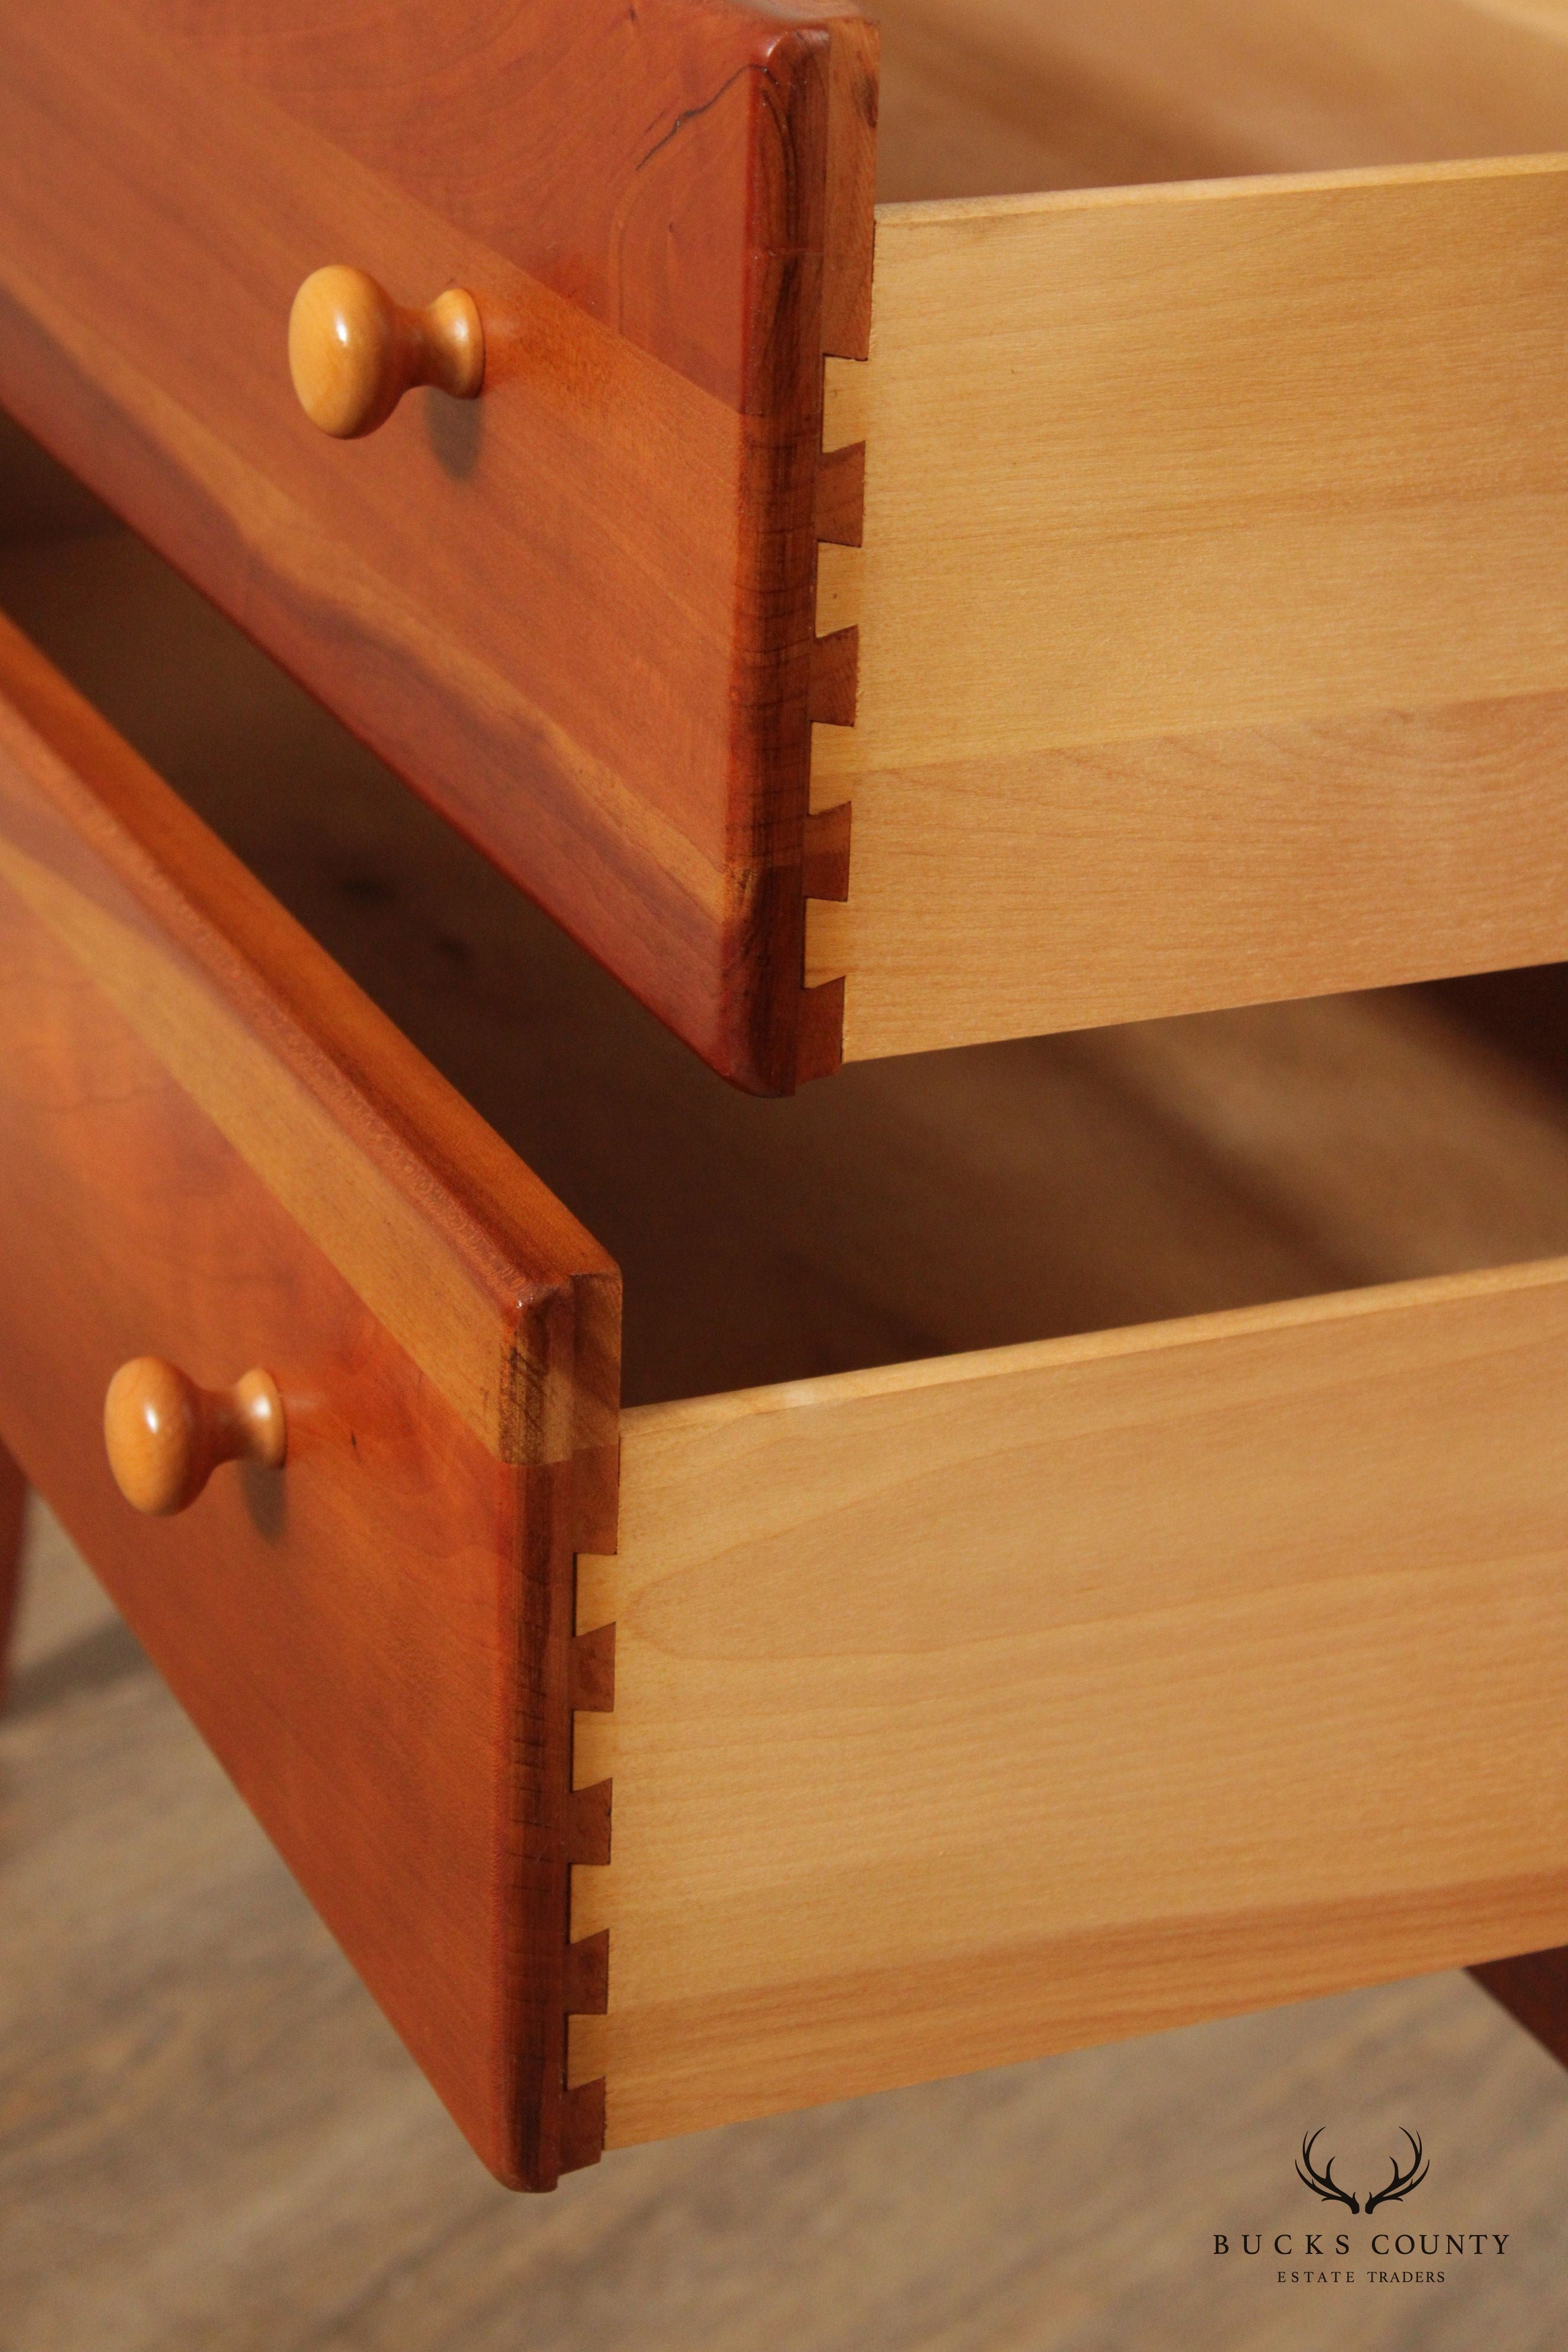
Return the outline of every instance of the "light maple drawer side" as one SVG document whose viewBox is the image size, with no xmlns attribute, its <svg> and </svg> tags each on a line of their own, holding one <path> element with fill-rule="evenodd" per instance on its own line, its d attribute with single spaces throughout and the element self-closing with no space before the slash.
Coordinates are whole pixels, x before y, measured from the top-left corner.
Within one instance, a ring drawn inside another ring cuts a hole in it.
<svg viewBox="0 0 1568 2352">
<path fill-rule="evenodd" d="M 825 551 L 818 626 L 858 629 L 855 723 L 816 729 L 812 801 L 848 832 L 847 888 L 808 908 L 807 980 L 842 982 L 848 1060 L 1525 964 L 1568 953 L 1568 654 L 1560 589 L 1568 563 L 1568 161 L 1555 156 L 880 208 L 869 362 L 829 366 L 828 438 L 865 446 L 864 546 Z"/>
<path fill-rule="evenodd" d="M 1115 2039 L 1568 1940 L 1568 1451 L 1561 1404 L 1568 1356 L 1568 1261 L 1384 1287 L 626 1415 L 620 1553 L 580 1567 L 579 1624 L 615 1623 L 616 1713 L 589 1726 L 584 1767 L 615 1775 L 612 1863 L 574 1873 L 575 1926 L 609 1934 L 609 2013 L 574 2021 L 574 2069 L 606 2078 L 610 2145 Z"/>
</svg>

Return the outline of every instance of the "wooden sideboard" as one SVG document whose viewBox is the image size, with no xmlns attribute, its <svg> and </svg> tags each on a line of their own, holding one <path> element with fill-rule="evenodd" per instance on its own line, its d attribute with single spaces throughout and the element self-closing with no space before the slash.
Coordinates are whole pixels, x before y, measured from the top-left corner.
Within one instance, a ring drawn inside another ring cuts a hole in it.
<svg viewBox="0 0 1568 2352">
<path fill-rule="evenodd" d="M 1552 2041 L 1568 1928 L 1568 1458 L 1555 1381 L 1568 1353 L 1568 1104 L 1555 958 L 1568 952 L 1562 735 L 1568 46 L 1457 0 L 889 8 L 878 44 L 858 15 L 668 1 L 489 13 L 472 0 L 64 0 L 0 27 L 0 399 L 63 462 L 0 442 L 0 1579 L 8 1603 L 25 1479 L 48 1496 L 487 2163 L 532 2189 L 628 2141 L 1462 1963 Z"/>
</svg>

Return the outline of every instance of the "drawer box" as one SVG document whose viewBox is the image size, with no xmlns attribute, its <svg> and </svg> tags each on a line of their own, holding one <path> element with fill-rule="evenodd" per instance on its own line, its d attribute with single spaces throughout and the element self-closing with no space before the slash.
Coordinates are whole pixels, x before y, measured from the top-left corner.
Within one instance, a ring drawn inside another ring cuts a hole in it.
<svg viewBox="0 0 1568 2352">
<path fill-rule="evenodd" d="M 6 629 L 0 793 L 0 1433 L 67 1522 L 474 2143 L 502 2177 L 539 2186 L 610 2145 L 1568 1940 L 1568 1106 L 1548 1050 L 1561 1020 L 1553 976 L 1258 1010 L 877 1065 L 786 1103 L 750 1104 L 718 1082 L 344 737 L 136 542 L 117 534 L 0 552 L 0 603 L 22 617 L 304 919 L 320 945 L 16 632 Z M 140 1520 L 111 1486 L 98 1425 L 114 1365 L 148 1350 L 216 1383 L 258 1363 L 279 1381 L 292 1437 L 281 1475 L 222 1469 L 184 1515 Z"/>
<path fill-rule="evenodd" d="M 541 0 L 497 31 L 482 1 L 57 0 L 0 26 L 0 396 L 719 1069 L 761 1092 L 869 1056 L 1536 961 L 1568 951 L 1563 852 L 1563 631 L 1568 49 L 1550 14 L 1455 0 L 891 0 L 880 36 L 853 12 Z M 479 299 L 489 360 L 476 406 L 421 392 L 364 443 L 328 443 L 300 412 L 284 367 L 284 321 L 301 278 L 331 258 L 368 268 L 411 303 L 457 279 Z"/>
<path fill-rule="evenodd" d="M 1540 961 L 1564 953 L 1568 881 L 1560 843 L 1566 654 L 1557 593 L 1568 555 L 1568 389 L 1560 362 L 1568 317 L 1559 265 L 1568 212 L 1568 17 L 1463 0 L 889 1 L 883 14 L 879 194 L 868 365 L 828 362 L 827 443 L 865 446 L 863 549 L 821 551 L 818 625 L 859 628 L 855 726 L 818 730 L 813 805 L 853 809 L 847 897 L 807 908 L 807 980 L 845 977 L 844 1054 L 854 1058 Z"/>
</svg>

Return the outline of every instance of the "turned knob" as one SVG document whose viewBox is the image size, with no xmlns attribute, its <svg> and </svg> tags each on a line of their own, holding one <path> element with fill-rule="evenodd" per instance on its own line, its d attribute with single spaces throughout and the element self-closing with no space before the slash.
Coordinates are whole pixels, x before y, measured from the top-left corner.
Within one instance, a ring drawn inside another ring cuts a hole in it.
<svg viewBox="0 0 1568 2352">
<path fill-rule="evenodd" d="M 289 323 L 289 359 L 294 385 L 304 412 L 322 431 L 342 439 L 367 435 L 386 420 L 406 390 L 420 384 L 434 385 L 458 398 L 475 398 L 481 387 L 485 361 L 483 330 L 472 295 L 454 287 L 422 310 L 403 309 L 366 273 L 343 266 L 329 266 L 308 277 L 294 298 Z"/>
<path fill-rule="evenodd" d="M 286 1453 L 285 1416 L 276 1383 L 265 1370 L 250 1370 L 229 1390 L 205 1391 L 169 1362 L 147 1356 L 123 1364 L 111 1379 L 104 1403 L 104 1434 L 111 1471 L 123 1496 L 138 1511 L 164 1517 L 184 1510 L 201 1494 L 213 1469 L 224 1461 L 244 1459 L 280 1467 Z"/>
</svg>

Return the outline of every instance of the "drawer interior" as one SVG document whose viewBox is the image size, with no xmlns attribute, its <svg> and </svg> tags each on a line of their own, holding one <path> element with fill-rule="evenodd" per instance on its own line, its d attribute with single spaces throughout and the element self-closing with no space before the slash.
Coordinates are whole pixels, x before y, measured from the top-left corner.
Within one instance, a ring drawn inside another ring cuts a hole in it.
<svg viewBox="0 0 1568 2352">
<path fill-rule="evenodd" d="M 1552 8 L 1493 0 L 1186 0 L 1177 8 L 1161 0 L 882 0 L 882 90 L 879 141 L 879 198 L 889 203 L 1554 152 L 1568 127 L 1568 53 Z"/>
<path fill-rule="evenodd" d="M 625 1401 L 630 1406 L 1568 1252 L 1568 1112 L 1549 1062 L 1562 1016 L 1552 971 L 1183 1019 L 861 1065 L 787 1101 L 751 1101 L 714 1076 L 140 541 L 41 480 L 11 464 L 10 535 L 0 551 L 0 604 L 163 772 L 609 1249 L 626 1275 Z"/>
</svg>

